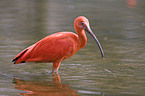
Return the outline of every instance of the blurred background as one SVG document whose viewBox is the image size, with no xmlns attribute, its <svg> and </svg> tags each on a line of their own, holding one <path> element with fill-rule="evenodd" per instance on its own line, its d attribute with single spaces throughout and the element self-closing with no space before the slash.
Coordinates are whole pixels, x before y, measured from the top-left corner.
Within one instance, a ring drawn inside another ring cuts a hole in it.
<svg viewBox="0 0 145 96">
<path fill-rule="evenodd" d="M 145 84 L 145 0 L 0 0 L 0 68 L 0 95 L 3 96 L 61 96 L 144 96 Z M 61 31 L 70 31 L 75 32 L 73 25 L 74 20 L 77 16 L 81 16 L 81 15 L 85 16 L 89 19 L 91 27 L 93 31 L 97 36 L 103 48 L 105 55 L 105 60 L 103 60 L 99 52 L 98 47 L 95 42 L 90 35 L 87 35 L 88 39 L 87 46 L 72 57 L 62 62 L 59 70 L 59 74 L 51 75 L 52 64 L 42 63 L 30 63 L 17 65 L 13 65 L 11 61 L 19 52 L 41 39 L 48 35 Z"/>
</svg>

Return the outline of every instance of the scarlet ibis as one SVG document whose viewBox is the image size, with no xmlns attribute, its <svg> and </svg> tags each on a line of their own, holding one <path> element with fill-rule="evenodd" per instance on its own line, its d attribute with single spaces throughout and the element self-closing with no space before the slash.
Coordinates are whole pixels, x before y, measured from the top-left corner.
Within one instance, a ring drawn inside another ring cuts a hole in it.
<svg viewBox="0 0 145 96">
<path fill-rule="evenodd" d="M 85 31 L 89 33 L 94 39 L 97 43 L 101 53 L 102 57 L 104 57 L 104 54 L 101 46 L 97 38 L 94 34 L 90 28 L 88 19 L 87 18 L 83 16 L 80 16 L 76 18 L 74 22 L 74 28 L 77 34 L 76 34 L 72 32 L 60 32 L 52 34 L 48 36 L 47 36 L 29 47 L 25 49 L 16 56 L 13 60 L 14 64 L 22 63 L 27 62 L 52 62 L 53 64 L 52 72 L 54 72 L 58 71 L 61 61 L 66 59 L 74 55 L 79 49 L 84 48 L 87 42 L 87 38 L 85 32 Z"/>
</svg>

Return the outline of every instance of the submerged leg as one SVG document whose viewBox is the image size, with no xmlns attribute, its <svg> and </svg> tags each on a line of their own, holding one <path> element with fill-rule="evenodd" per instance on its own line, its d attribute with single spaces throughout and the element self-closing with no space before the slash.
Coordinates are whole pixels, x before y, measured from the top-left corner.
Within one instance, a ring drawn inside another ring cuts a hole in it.
<svg viewBox="0 0 145 96">
<path fill-rule="evenodd" d="M 58 72 L 58 71 L 61 61 L 54 61 L 53 64 L 52 72 L 55 73 L 53 72 Z"/>
</svg>

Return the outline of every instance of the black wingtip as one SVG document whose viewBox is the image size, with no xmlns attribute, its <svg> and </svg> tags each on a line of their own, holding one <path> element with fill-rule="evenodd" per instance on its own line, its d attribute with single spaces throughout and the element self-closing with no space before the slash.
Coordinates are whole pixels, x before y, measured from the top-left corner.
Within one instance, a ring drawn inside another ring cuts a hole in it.
<svg viewBox="0 0 145 96">
<path fill-rule="evenodd" d="M 12 61 L 14 65 L 16 63 L 17 59 L 14 59 Z M 20 63 L 25 63 L 27 61 L 23 61 Z"/>
<path fill-rule="evenodd" d="M 17 59 L 13 59 L 12 61 L 14 65 Z"/>
<path fill-rule="evenodd" d="M 16 60 L 14 58 L 12 61 L 14 65 Z"/>
<path fill-rule="evenodd" d="M 20 62 L 23 63 L 25 63 L 25 61 Z"/>
<path fill-rule="evenodd" d="M 21 57 L 19 56 L 11 61 L 14 63 L 14 65 L 17 60 L 18 59 Z"/>
<path fill-rule="evenodd" d="M 15 59 L 13 59 L 12 62 L 15 62 Z"/>
</svg>

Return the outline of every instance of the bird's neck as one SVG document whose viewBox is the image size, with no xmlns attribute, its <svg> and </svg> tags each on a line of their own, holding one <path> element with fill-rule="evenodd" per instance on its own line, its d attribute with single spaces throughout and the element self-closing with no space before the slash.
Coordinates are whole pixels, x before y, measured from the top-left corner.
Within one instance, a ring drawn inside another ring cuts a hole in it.
<svg viewBox="0 0 145 96">
<path fill-rule="evenodd" d="M 84 29 L 76 29 L 76 32 L 78 36 L 79 43 L 79 47 L 80 49 L 85 47 L 85 46 L 87 43 L 87 39 Z"/>
</svg>

